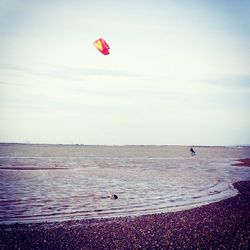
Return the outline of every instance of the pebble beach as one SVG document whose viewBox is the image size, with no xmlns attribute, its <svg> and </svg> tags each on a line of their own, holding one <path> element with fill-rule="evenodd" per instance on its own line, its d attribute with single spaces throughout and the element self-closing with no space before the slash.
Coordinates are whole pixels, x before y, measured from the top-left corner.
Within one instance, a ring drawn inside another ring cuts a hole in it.
<svg viewBox="0 0 250 250">
<path fill-rule="evenodd" d="M 182 211 L 131 217 L 104 219 L 76 220 L 60 222 L 44 223 L 0 225 L 0 249 L 249 249 L 250 245 L 250 181 L 242 181 L 234 183 L 234 187 L 240 192 L 236 196 L 204 206 Z M 239 166 L 249 166 L 250 160 L 248 159 L 239 160 Z"/>
</svg>

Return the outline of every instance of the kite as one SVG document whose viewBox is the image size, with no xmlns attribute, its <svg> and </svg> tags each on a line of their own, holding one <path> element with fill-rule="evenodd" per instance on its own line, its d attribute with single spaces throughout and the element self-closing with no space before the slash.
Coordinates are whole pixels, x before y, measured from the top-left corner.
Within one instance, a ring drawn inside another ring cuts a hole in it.
<svg viewBox="0 0 250 250">
<path fill-rule="evenodd" d="M 94 45 L 102 54 L 107 55 L 109 54 L 109 50 L 110 48 L 106 42 L 103 38 L 101 38 L 99 39 L 94 42 Z"/>
</svg>

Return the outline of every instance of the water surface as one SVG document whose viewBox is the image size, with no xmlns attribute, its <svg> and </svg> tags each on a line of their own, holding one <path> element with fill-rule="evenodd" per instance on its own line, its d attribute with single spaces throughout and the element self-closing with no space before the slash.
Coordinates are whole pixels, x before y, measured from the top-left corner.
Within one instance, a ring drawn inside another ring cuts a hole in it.
<svg viewBox="0 0 250 250">
<path fill-rule="evenodd" d="M 0 144 L 0 223 L 55 221 L 74 219 L 102 218 L 122 216 L 131 216 L 180 210 L 202 205 L 229 197 L 234 196 L 237 192 L 231 184 L 236 181 L 250 179 L 249 168 L 230 166 L 237 158 L 250 158 L 250 148 L 228 147 L 195 147 L 197 156 L 191 157 L 188 147 L 180 146 L 97 146 L 41 145 Z M 110 200 L 110 194 L 118 194 L 118 200 Z"/>
</svg>

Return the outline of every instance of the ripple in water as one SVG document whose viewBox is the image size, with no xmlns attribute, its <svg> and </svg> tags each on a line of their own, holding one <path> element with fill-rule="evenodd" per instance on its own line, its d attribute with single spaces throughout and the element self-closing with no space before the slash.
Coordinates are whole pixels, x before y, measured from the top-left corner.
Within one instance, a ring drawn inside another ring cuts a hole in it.
<svg viewBox="0 0 250 250">
<path fill-rule="evenodd" d="M 167 147 L 157 147 L 157 152 L 152 154 L 152 148 L 141 149 L 141 147 L 135 147 L 128 155 L 128 147 L 121 148 L 113 147 L 109 151 L 99 155 L 99 147 L 92 149 L 91 154 L 72 156 L 78 148 L 63 156 L 58 153 L 61 149 L 59 145 L 54 156 L 43 156 L 31 154 L 32 150 L 25 156 L 1 156 L 0 161 L 0 199 L 1 203 L 0 218 L 0 223 L 55 221 L 74 219 L 104 218 L 122 216 L 131 216 L 181 210 L 205 204 L 235 195 L 236 191 L 232 186 L 233 181 L 249 178 L 249 171 L 240 171 L 239 168 L 230 166 L 232 155 L 231 151 L 227 154 L 226 149 L 217 149 L 216 158 L 210 151 L 215 149 L 200 148 L 197 157 L 192 157 L 183 150 L 184 147 L 175 147 L 175 151 Z M 109 199 L 112 194 L 118 195 L 118 199 Z M 249 155 L 249 148 L 247 152 L 242 152 Z M 236 154 L 240 154 L 235 148 Z M 116 153 L 119 148 L 120 154 Z M 141 150 L 147 151 L 142 153 Z M 169 151 L 173 152 L 168 155 Z"/>
</svg>

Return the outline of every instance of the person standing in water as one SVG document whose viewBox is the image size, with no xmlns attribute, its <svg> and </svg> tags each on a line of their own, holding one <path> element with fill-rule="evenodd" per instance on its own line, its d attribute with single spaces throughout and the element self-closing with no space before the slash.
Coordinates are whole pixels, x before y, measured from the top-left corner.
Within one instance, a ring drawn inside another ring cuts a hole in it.
<svg viewBox="0 0 250 250">
<path fill-rule="evenodd" d="M 193 148 L 192 147 L 190 148 L 191 156 L 194 156 L 196 154 Z"/>
</svg>

